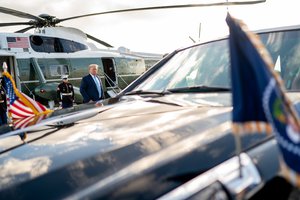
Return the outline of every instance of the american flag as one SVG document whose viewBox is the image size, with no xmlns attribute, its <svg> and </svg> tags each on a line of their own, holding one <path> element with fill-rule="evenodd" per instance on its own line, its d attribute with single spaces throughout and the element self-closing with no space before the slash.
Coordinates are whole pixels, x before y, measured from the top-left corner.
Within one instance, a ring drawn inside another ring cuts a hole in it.
<svg viewBox="0 0 300 200">
<path fill-rule="evenodd" d="M 6 92 L 9 100 L 8 103 L 9 109 L 9 114 L 12 118 L 13 120 L 23 118 L 25 118 L 37 115 L 46 114 L 52 112 L 52 111 L 47 109 L 46 107 L 39 103 L 40 102 L 35 101 L 23 93 L 19 91 L 18 91 L 12 78 L 8 72 L 3 72 L 4 79 Z"/>
<path fill-rule="evenodd" d="M 36 115 L 24 118 L 17 119 L 13 121 L 13 125 L 14 129 L 21 129 L 26 127 L 29 126 L 36 124 L 37 124 L 48 116 L 47 114 L 43 114 L 45 115 L 40 115 L 36 116 Z"/>
<path fill-rule="evenodd" d="M 29 42 L 27 37 L 7 37 L 7 40 L 8 48 L 29 48 Z"/>
</svg>

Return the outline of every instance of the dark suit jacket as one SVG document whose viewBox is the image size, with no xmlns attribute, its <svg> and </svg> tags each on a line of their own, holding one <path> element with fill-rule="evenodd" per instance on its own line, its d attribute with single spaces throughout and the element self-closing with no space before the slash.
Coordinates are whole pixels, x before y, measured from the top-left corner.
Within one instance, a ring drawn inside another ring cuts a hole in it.
<svg viewBox="0 0 300 200">
<path fill-rule="evenodd" d="M 104 94 L 102 85 L 101 80 L 98 76 L 97 76 L 100 82 L 102 91 L 102 95 L 101 93 L 100 96 L 95 83 L 94 80 L 90 74 L 82 78 L 81 84 L 80 87 L 80 92 L 83 97 L 83 103 L 86 103 L 90 101 L 90 100 L 95 101 L 97 101 L 101 99 L 104 99 Z"/>
<path fill-rule="evenodd" d="M 0 86 L 0 112 L 6 112 L 7 109 L 6 96 L 5 90 L 3 86 Z"/>
<path fill-rule="evenodd" d="M 2 112 L 6 112 L 7 108 L 6 96 L 6 92 L 4 88 L 4 83 L 5 85 L 3 78 L 0 78 L 0 83 L 1 81 L 0 88 L 0 100 L 5 102 L 1 103 L 0 104 L 0 111 Z"/>
</svg>

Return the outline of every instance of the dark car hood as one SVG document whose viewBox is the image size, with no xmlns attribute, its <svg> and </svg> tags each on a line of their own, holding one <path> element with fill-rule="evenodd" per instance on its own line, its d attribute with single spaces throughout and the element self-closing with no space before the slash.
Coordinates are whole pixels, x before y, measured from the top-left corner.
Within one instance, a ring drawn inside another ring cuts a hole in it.
<svg viewBox="0 0 300 200">
<path fill-rule="evenodd" d="M 0 186 L 10 191 L 14 191 L 20 183 L 26 188 L 38 181 L 49 181 L 49 176 L 55 177 L 71 187 L 70 191 L 67 189 L 59 195 L 66 195 L 90 184 L 91 182 L 113 176 L 121 171 L 127 175 L 133 172 L 127 166 L 136 165 L 136 170 L 145 165 L 144 161 L 150 166 L 159 166 L 177 159 L 198 149 L 198 153 L 204 152 L 197 165 L 186 166 L 175 172 L 181 174 L 197 171 L 202 172 L 235 154 L 233 139 L 230 130 L 231 111 L 229 94 L 208 94 L 199 96 L 195 95 L 192 98 L 186 95 L 178 95 L 172 98 L 167 96 L 158 98 L 138 98 L 132 97 L 123 99 L 120 103 L 86 111 L 89 118 L 70 123 L 62 117 L 61 123 L 66 125 L 55 127 L 32 128 L 32 132 L 28 131 L 27 137 L 27 143 L 23 144 L 18 135 L 5 138 L 0 141 L 0 146 L 2 153 L 0 157 L 0 165 L 1 173 Z M 231 144 L 223 144 L 225 140 Z M 61 175 L 62 171 L 69 175 Z M 209 101 L 210 97 L 214 101 Z"/>
</svg>

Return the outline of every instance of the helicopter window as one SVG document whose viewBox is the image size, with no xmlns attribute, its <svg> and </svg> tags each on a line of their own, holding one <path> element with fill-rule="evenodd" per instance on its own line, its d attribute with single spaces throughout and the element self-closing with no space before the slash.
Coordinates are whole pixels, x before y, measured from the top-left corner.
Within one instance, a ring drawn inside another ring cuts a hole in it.
<svg viewBox="0 0 300 200">
<path fill-rule="evenodd" d="M 44 47 L 44 52 L 49 52 L 47 53 L 54 52 L 55 52 L 55 39 L 53 38 L 45 38 L 44 41 L 43 45 Z"/>
<path fill-rule="evenodd" d="M 88 49 L 88 47 L 86 45 L 76 42 L 69 40 L 58 38 L 50 37 L 34 36 L 30 36 L 30 40 L 31 44 L 33 50 L 37 52 L 42 52 L 53 53 L 53 52 L 57 53 L 66 52 L 64 53 L 69 53 Z"/>
<path fill-rule="evenodd" d="M 49 67 L 50 71 L 50 75 L 51 77 L 58 76 L 60 77 L 62 75 L 69 75 L 69 69 L 67 65 L 50 65 Z"/>
<path fill-rule="evenodd" d="M 19 59 L 17 60 L 19 72 L 21 82 L 22 81 L 34 81 L 38 80 L 37 75 L 32 64 L 31 63 L 29 59 Z"/>
<path fill-rule="evenodd" d="M 38 36 L 30 36 L 30 41 L 32 49 L 38 52 L 44 52 L 44 48 L 42 44 L 43 44 L 43 40 L 42 37 Z"/>
<path fill-rule="evenodd" d="M 100 58 L 71 58 L 70 61 L 70 63 L 72 67 L 72 76 L 78 77 L 82 77 L 82 74 L 87 74 L 88 72 L 88 68 L 89 64 L 94 63 L 98 65 L 101 70 L 99 75 L 103 76 L 103 66 L 101 61 Z"/>
<path fill-rule="evenodd" d="M 118 73 L 121 74 L 134 74 L 139 75 L 143 73 L 146 69 L 144 61 L 139 59 L 129 58 L 115 58 L 116 65 L 118 66 Z"/>
<path fill-rule="evenodd" d="M 57 59 L 37 59 L 38 64 L 43 73 L 44 76 L 47 80 L 60 78 L 61 75 L 69 75 L 69 60 L 60 58 L 61 59 L 55 58 Z"/>
<path fill-rule="evenodd" d="M 73 42 L 75 47 L 75 51 L 85 50 L 89 48 L 85 45 L 80 43 L 74 42 Z"/>
<path fill-rule="evenodd" d="M 74 45 L 73 41 L 66 40 L 64 39 L 59 40 L 61 41 L 62 47 L 64 52 L 75 52 L 76 50 L 74 46 Z"/>
<path fill-rule="evenodd" d="M 60 39 L 61 44 L 62 46 L 63 52 L 76 52 L 81 50 L 85 50 L 89 48 L 86 45 L 72 41 L 63 39 Z"/>
<path fill-rule="evenodd" d="M 37 46 L 41 46 L 43 44 L 43 40 L 42 37 L 38 36 L 31 36 L 30 39 L 31 43 Z"/>
<path fill-rule="evenodd" d="M 68 75 L 69 75 L 69 69 L 67 65 L 62 65 L 61 68 L 61 74 Z"/>
<path fill-rule="evenodd" d="M 56 38 L 54 40 L 54 52 L 63 52 L 63 49 L 61 44 L 60 39 Z"/>
</svg>

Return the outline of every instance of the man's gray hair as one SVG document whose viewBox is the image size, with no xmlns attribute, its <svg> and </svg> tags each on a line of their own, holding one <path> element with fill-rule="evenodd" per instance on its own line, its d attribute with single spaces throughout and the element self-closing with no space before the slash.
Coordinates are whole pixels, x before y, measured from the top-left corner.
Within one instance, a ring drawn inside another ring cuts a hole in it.
<svg viewBox="0 0 300 200">
<path fill-rule="evenodd" d="M 89 70 L 93 67 L 96 67 L 97 70 L 99 67 L 97 64 L 90 64 L 88 68 Z"/>
</svg>

